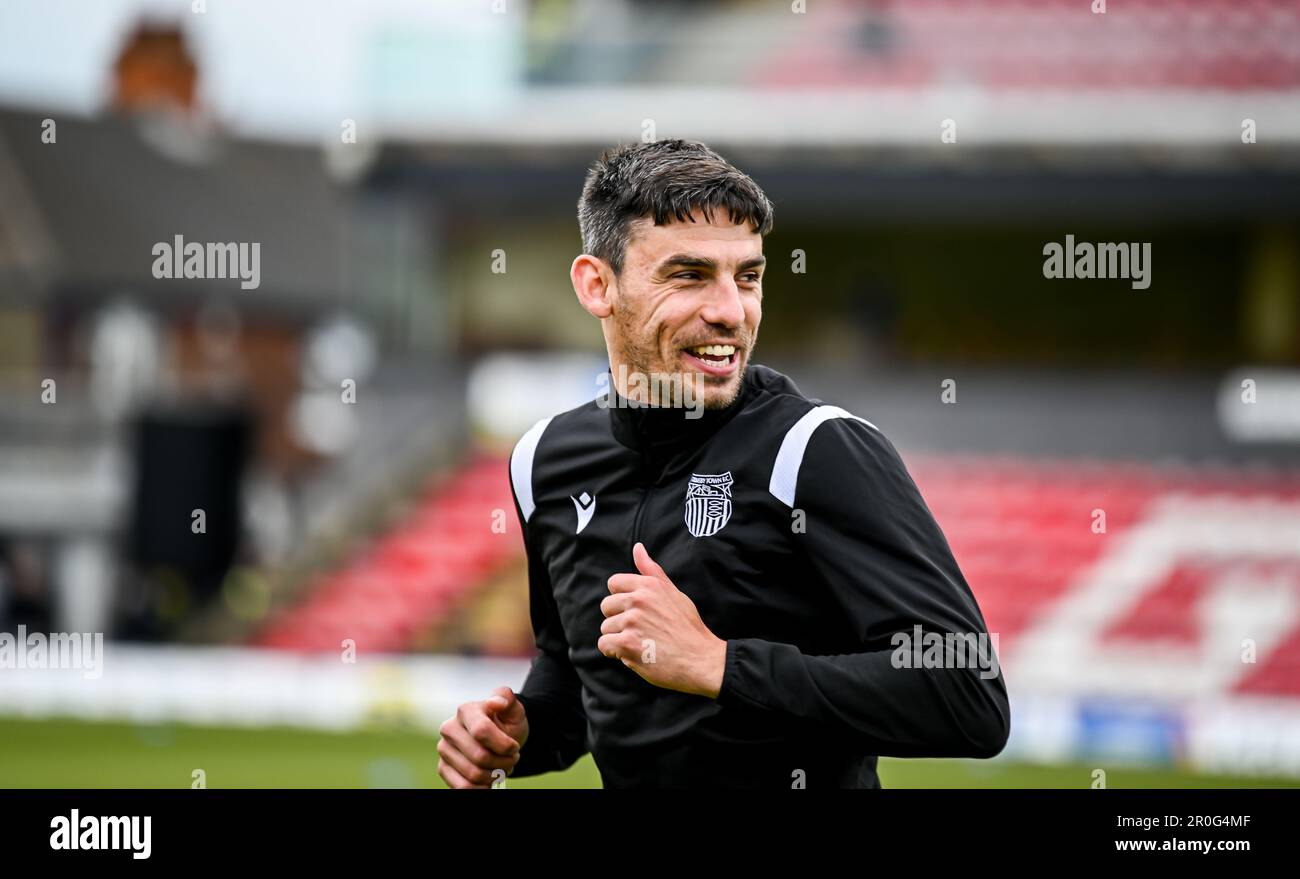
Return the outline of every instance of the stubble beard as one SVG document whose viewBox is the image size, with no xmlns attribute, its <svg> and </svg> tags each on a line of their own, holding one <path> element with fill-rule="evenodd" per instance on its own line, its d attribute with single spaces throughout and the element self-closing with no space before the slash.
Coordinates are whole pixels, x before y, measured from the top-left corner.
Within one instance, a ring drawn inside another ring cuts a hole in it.
<svg viewBox="0 0 1300 879">
<path fill-rule="evenodd" d="M 664 363 L 654 335 L 645 336 L 645 326 L 639 315 L 631 315 L 615 309 L 613 317 L 621 343 L 623 361 L 630 374 L 644 376 L 652 389 L 678 389 L 675 395 L 665 390 L 651 396 L 667 399 L 651 399 L 653 405 L 687 406 L 702 404 L 704 409 L 724 409 L 736 401 L 743 381 L 750 349 L 747 345 L 743 350 L 745 359 L 733 375 L 723 378 L 685 369 L 678 362 Z"/>
</svg>

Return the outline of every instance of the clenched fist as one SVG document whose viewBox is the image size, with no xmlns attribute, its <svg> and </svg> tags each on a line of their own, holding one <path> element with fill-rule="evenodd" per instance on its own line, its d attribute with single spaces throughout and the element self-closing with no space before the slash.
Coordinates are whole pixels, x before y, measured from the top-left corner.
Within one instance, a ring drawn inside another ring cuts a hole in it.
<svg viewBox="0 0 1300 879">
<path fill-rule="evenodd" d="M 639 574 L 615 574 L 608 579 L 610 594 L 599 605 L 605 617 L 597 645 L 602 654 L 620 660 L 644 679 L 659 687 L 715 698 L 720 690 L 725 668 L 726 641 L 718 638 L 705 626 L 693 601 L 676 587 L 663 569 L 651 559 L 643 544 L 638 541 L 633 548 L 633 557 Z"/>
<path fill-rule="evenodd" d="M 464 703 L 457 710 L 456 715 L 442 724 L 437 749 L 440 756 L 437 772 L 449 787 L 455 789 L 490 788 L 501 776 L 493 771 L 502 769 L 507 776 L 513 771 L 529 732 L 528 723 L 523 706 L 509 687 L 503 686 L 495 689 L 489 699 Z"/>
</svg>

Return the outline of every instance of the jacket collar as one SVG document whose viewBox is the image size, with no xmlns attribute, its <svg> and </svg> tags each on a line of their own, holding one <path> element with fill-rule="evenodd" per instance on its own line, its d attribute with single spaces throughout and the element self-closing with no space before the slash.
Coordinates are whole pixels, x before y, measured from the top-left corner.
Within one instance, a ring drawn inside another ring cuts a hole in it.
<svg viewBox="0 0 1300 879">
<path fill-rule="evenodd" d="M 752 374 L 747 364 L 738 395 L 729 406 L 721 409 L 695 409 L 678 406 L 652 406 L 625 398 L 615 387 L 611 371 L 607 390 L 600 402 L 609 409 L 613 435 L 620 444 L 640 454 L 644 464 L 656 478 L 666 464 L 679 454 L 693 452 L 743 409 L 751 395 Z"/>
</svg>

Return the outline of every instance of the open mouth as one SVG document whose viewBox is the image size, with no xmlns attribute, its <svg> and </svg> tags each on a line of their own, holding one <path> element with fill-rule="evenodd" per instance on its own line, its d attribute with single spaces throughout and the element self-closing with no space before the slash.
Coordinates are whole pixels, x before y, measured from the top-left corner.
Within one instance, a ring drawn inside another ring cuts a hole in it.
<svg viewBox="0 0 1300 879">
<path fill-rule="evenodd" d="M 682 353 L 685 360 L 698 371 L 708 374 L 723 376 L 731 374 L 735 370 L 739 357 L 739 351 L 735 346 L 727 344 L 718 344 L 693 346 L 683 349 Z"/>
</svg>

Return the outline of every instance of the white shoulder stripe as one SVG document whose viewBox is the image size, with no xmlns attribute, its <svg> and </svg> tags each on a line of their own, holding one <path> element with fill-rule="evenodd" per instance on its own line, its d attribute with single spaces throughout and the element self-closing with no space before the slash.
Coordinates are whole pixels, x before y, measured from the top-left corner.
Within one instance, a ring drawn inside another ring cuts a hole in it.
<svg viewBox="0 0 1300 879">
<path fill-rule="evenodd" d="M 837 406 L 823 405 L 811 409 L 790 428 L 784 438 L 777 455 L 769 486 L 770 493 L 793 509 L 798 475 L 806 448 L 815 429 L 825 421 L 834 418 L 853 418 L 879 431 L 874 424 Z"/>
<path fill-rule="evenodd" d="M 535 507 L 532 478 L 534 457 L 537 445 L 552 417 L 548 417 L 539 421 L 523 435 L 516 445 L 511 455 L 510 466 L 511 481 L 525 522 L 530 518 Z"/>
</svg>

